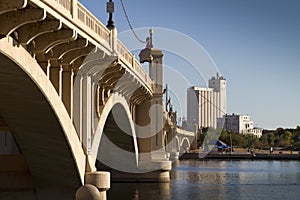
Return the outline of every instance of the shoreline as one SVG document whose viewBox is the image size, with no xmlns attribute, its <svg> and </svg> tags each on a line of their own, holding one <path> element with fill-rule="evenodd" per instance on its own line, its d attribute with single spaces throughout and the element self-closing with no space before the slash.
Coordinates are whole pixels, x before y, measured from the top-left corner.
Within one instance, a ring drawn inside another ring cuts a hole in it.
<svg viewBox="0 0 300 200">
<path fill-rule="evenodd" d="M 299 160 L 300 162 L 300 154 L 266 154 L 258 153 L 253 155 L 248 153 L 230 154 L 216 154 L 218 153 L 210 154 L 206 155 L 204 158 L 200 158 L 199 155 L 199 153 L 184 153 L 184 154 L 180 156 L 179 160 L 190 160 L 188 159 L 194 160 L 192 159 L 201 160 Z"/>
</svg>

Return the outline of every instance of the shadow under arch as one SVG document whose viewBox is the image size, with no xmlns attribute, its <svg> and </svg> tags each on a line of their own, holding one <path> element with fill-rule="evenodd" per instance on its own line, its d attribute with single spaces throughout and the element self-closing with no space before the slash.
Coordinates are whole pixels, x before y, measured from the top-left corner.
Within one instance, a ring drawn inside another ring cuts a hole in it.
<svg viewBox="0 0 300 200">
<path fill-rule="evenodd" d="M 85 164 L 85 156 L 75 129 L 65 108 L 52 84 L 34 58 L 21 46 L 15 46 L 11 38 L 3 38 L 0 41 L 0 89 L 1 96 L 0 101 L 0 112 L 10 128 L 22 154 L 23 155 L 34 178 L 38 197 L 42 199 L 53 198 L 51 199 L 60 198 L 70 199 L 75 192 L 84 182 Z"/>
<path fill-rule="evenodd" d="M 112 93 L 105 106 L 100 117 L 92 144 L 91 152 L 95 160 L 91 163 L 95 165 L 98 160 L 103 164 L 111 169 L 117 170 L 119 171 L 133 173 L 137 171 L 138 167 L 138 148 L 136 134 L 133 119 L 132 121 L 130 110 L 126 99 L 117 93 Z"/>
</svg>

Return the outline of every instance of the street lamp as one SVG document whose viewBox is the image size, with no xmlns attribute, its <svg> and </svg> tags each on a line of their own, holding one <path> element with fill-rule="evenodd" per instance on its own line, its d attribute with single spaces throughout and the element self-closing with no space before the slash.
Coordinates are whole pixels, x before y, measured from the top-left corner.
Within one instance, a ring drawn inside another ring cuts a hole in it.
<svg viewBox="0 0 300 200">
<path fill-rule="evenodd" d="M 230 130 L 228 131 L 230 135 L 230 154 L 232 154 L 232 141 L 231 132 L 233 131 Z"/>
<path fill-rule="evenodd" d="M 109 19 L 107 23 L 107 28 L 111 30 L 115 28 L 115 25 L 113 20 L 114 6 L 114 2 L 111 0 L 108 1 L 110 2 L 107 2 L 107 13 L 109 13 Z"/>
</svg>

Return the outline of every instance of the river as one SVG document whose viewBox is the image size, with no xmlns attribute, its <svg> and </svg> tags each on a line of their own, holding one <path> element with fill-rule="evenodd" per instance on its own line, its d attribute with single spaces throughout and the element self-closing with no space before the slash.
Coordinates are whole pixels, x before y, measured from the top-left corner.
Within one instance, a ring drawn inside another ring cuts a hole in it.
<svg viewBox="0 0 300 200">
<path fill-rule="evenodd" d="M 178 200 L 201 199 L 206 200 L 210 199 L 215 200 L 229 200 L 233 199 L 250 200 L 295 200 L 300 199 L 300 162 L 296 161 L 252 161 L 248 160 L 234 161 L 227 161 L 211 160 L 207 161 L 193 160 L 182 160 L 173 164 L 173 168 L 171 174 L 171 182 L 162 184 L 154 183 L 113 183 L 111 188 L 108 193 L 108 200 L 116 199 L 129 200 Z"/>
</svg>

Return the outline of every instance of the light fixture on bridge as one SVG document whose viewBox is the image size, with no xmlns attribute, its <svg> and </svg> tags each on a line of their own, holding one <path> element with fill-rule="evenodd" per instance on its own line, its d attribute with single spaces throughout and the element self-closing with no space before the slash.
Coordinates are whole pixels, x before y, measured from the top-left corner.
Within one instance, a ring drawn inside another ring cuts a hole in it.
<svg viewBox="0 0 300 200">
<path fill-rule="evenodd" d="M 108 1 L 110 2 L 107 2 L 107 13 L 109 13 L 109 19 L 107 23 L 107 28 L 110 29 L 110 30 L 115 28 L 115 25 L 113 20 L 114 6 L 114 2 L 111 0 Z"/>
</svg>

